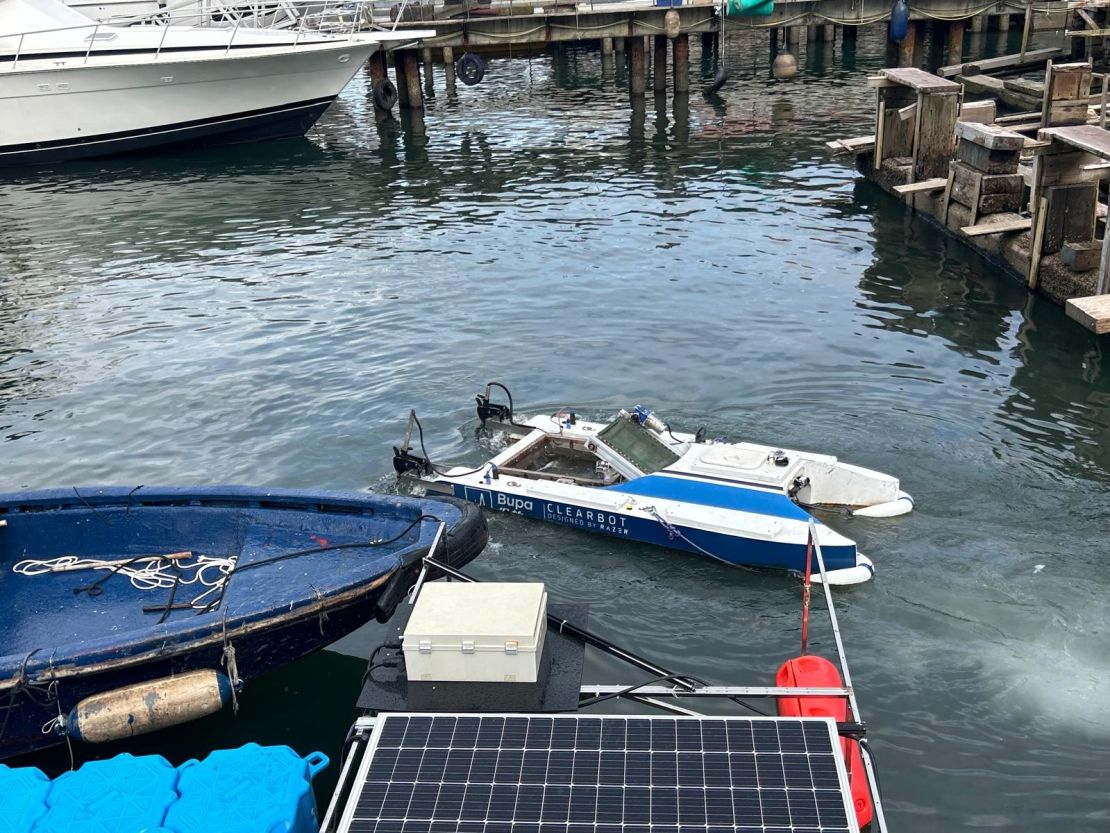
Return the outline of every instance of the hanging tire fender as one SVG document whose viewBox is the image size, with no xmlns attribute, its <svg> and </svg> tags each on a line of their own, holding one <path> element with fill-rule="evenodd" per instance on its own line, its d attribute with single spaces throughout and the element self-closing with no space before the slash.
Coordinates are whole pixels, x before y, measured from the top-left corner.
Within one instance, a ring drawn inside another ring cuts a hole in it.
<svg viewBox="0 0 1110 833">
<path fill-rule="evenodd" d="M 373 83 L 372 88 L 372 94 L 375 105 L 383 110 L 391 110 L 398 103 L 398 92 L 396 86 L 387 78 L 380 78 Z"/>
<path fill-rule="evenodd" d="M 455 67 L 457 76 L 466 86 L 473 86 L 478 84 L 483 80 L 487 66 L 485 60 L 473 53 L 464 53 L 456 62 Z"/>
</svg>

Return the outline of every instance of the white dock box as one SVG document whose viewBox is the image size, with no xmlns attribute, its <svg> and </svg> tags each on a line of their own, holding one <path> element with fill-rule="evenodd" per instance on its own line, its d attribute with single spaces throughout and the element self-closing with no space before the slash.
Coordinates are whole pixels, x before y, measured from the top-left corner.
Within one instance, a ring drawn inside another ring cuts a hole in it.
<svg viewBox="0 0 1110 833">
<path fill-rule="evenodd" d="M 543 583 L 430 583 L 422 587 L 404 632 L 403 647 L 408 681 L 501 682 L 537 683 L 546 630 L 547 594 Z"/>
</svg>

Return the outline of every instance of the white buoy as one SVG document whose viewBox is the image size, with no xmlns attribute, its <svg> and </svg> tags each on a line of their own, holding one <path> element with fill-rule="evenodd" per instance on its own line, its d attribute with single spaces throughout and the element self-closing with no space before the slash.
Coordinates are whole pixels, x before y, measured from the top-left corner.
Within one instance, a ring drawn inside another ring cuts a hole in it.
<svg viewBox="0 0 1110 833">
<path fill-rule="evenodd" d="M 213 670 L 199 670 L 124 687 L 85 698 L 70 711 L 65 724 L 65 733 L 84 742 L 99 743 L 135 736 L 193 720 L 219 711 L 231 700 L 232 686 L 226 675 Z"/>
<path fill-rule="evenodd" d="M 797 73 L 797 62 L 795 56 L 786 50 L 778 54 L 773 61 L 772 72 L 775 78 L 783 80 L 793 78 Z"/>
<path fill-rule="evenodd" d="M 911 496 L 903 491 L 899 491 L 895 500 L 852 510 L 852 515 L 864 517 L 894 517 L 909 513 L 913 508 L 914 504 Z"/>
<path fill-rule="evenodd" d="M 668 39 L 674 40 L 681 32 L 681 19 L 679 13 L 672 8 L 665 13 L 664 20 L 664 33 Z"/>
</svg>

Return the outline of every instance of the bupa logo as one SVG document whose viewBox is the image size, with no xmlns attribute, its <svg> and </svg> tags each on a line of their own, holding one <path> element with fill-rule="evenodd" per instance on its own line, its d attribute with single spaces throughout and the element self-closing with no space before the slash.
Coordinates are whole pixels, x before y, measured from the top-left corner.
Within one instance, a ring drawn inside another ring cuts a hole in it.
<svg viewBox="0 0 1110 833">
<path fill-rule="evenodd" d="M 518 513 L 531 512 L 533 509 L 533 501 L 519 497 L 497 493 L 495 507 L 500 510 Z"/>
</svg>

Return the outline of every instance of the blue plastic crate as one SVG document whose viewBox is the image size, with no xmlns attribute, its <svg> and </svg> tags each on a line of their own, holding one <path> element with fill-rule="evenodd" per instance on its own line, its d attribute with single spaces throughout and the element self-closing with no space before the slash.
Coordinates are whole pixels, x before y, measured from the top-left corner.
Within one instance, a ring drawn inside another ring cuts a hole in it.
<svg viewBox="0 0 1110 833">
<path fill-rule="evenodd" d="M 161 756 L 135 756 L 125 753 L 106 760 L 86 762 L 76 771 L 68 772 L 56 778 L 45 800 L 49 810 L 33 824 L 32 833 L 135 833 L 160 826 L 168 808 L 178 797 L 175 787 L 179 773 Z"/>
<path fill-rule="evenodd" d="M 0 828 L 11 833 L 30 833 L 34 822 L 47 812 L 46 797 L 51 788 L 51 783 L 44 773 L 35 767 L 12 768 L 0 763 Z"/>
<path fill-rule="evenodd" d="M 319 827 L 311 784 L 312 778 L 327 766 L 329 760 L 323 753 L 315 752 L 303 758 L 287 746 L 264 747 L 251 743 L 238 749 L 214 751 L 202 761 L 188 761 L 179 768 L 178 791 L 181 797 L 168 810 L 162 826 L 174 833 L 317 833 Z"/>
<path fill-rule="evenodd" d="M 677 7 L 682 5 L 682 0 L 654 0 L 654 6 L 659 7 Z"/>
</svg>

